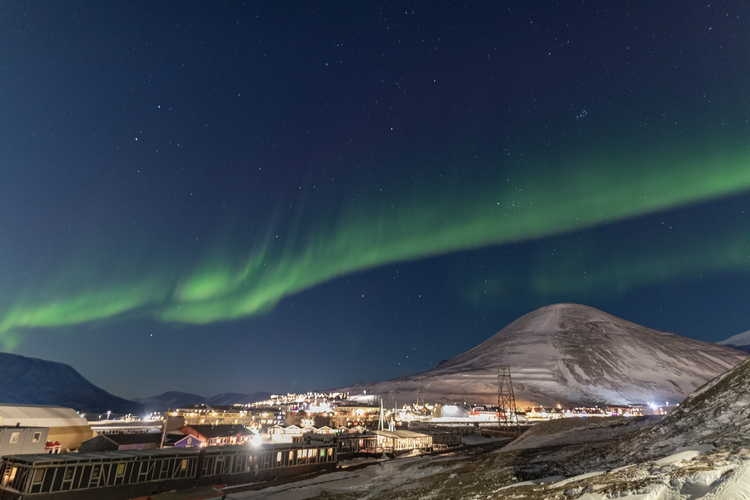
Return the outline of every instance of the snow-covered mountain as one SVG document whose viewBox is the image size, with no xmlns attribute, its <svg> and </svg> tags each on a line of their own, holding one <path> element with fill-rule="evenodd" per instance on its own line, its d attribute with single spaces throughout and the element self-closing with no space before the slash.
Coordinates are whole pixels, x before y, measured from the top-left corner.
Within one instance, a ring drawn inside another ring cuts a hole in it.
<svg viewBox="0 0 750 500">
<path fill-rule="evenodd" d="M 304 478 L 294 483 L 295 498 L 330 497 L 419 500 L 425 498 L 458 498 L 476 500 L 489 498 L 606 500 L 625 497 L 644 500 L 750 500 L 750 372 L 750 358 L 695 391 L 674 411 L 666 417 L 563 418 L 537 424 L 499 451 L 477 454 L 474 450 L 433 457 L 423 456 L 380 461 L 366 468 L 337 472 L 336 480 Z M 289 484 L 241 494 L 244 500 L 282 497 L 289 492 Z M 230 493 L 228 498 L 240 498 Z"/>
<path fill-rule="evenodd" d="M 718 344 L 722 345 L 750 353 L 750 330 L 736 335 L 735 335 L 723 341 L 718 342 Z"/>
<path fill-rule="evenodd" d="M 365 384 L 343 389 L 353 396 L 366 390 L 368 394 L 384 395 L 393 389 L 399 402 L 415 398 L 418 388 L 424 388 L 427 401 L 444 402 L 468 401 L 497 404 L 498 366 L 510 365 L 516 401 L 519 406 L 537 405 L 610 404 L 678 403 L 697 388 L 746 359 L 748 354 L 719 345 L 681 337 L 675 334 L 651 329 L 624 320 L 587 306 L 572 304 L 555 304 L 532 312 L 520 318 L 480 345 L 425 372 L 384 382 Z"/>
</svg>

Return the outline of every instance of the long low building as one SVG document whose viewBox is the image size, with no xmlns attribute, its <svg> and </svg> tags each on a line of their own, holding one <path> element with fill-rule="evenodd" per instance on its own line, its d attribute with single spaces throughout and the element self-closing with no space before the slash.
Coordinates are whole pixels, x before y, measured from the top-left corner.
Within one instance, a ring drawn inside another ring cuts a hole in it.
<svg viewBox="0 0 750 500">
<path fill-rule="evenodd" d="M 4 500 L 54 499 L 65 500 L 122 500 L 169 491 L 208 485 L 245 483 L 301 474 L 336 466 L 337 458 L 335 445 L 306 446 L 291 444 L 256 447 L 240 446 L 197 448 L 179 448 L 91 453 L 74 453 L 59 455 L 17 455 L 4 457 L 0 466 L 0 497 Z"/>
<path fill-rule="evenodd" d="M 92 438 L 94 434 L 86 419 L 82 417 L 73 409 L 58 406 L 46 405 L 34 405 L 4 404 L 0 403 L 0 426 L 44 427 L 49 429 L 46 439 L 52 441 L 59 441 L 62 451 L 78 449 L 83 441 Z"/>
<path fill-rule="evenodd" d="M 384 452 L 398 454 L 407 453 L 413 450 L 432 450 L 432 436 L 411 431 L 403 430 L 391 431 L 377 430 L 372 432 L 377 436 L 378 447 L 382 448 Z"/>
</svg>

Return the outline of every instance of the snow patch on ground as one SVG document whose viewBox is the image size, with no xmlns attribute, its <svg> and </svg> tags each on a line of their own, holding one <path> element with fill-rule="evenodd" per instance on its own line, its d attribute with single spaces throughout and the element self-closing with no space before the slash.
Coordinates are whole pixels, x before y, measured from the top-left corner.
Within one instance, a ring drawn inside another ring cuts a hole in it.
<svg viewBox="0 0 750 500">
<path fill-rule="evenodd" d="M 621 417 L 597 417 L 595 418 L 567 418 L 540 423 L 533 427 L 516 440 L 504 447 L 501 451 L 510 451 L 528 449 L 566 444 L 582 443 L 609 439 L 621 434 L 631 432 L 652 422 L 650 419 Z"/>
<path fill-rule="evenodd" d="M 712 445 L 697 445 L 690 448 L 660 459 L 655 462 L 658 465 L 663 465 L 679 463 L 679 462 L 691 460 L 712 448 Z"/>
</svg>

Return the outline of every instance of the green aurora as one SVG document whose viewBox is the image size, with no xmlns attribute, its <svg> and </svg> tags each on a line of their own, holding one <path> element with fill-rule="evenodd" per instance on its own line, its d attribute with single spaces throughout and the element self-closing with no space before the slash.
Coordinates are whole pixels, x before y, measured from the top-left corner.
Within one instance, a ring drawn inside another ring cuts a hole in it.
<svg viewBox="0 0 750 500">
<path fill-rule="evenodd" d="M 618 157 L 562 162 L 567 168 L 514 169 L 513 176 L 504 171 L 494 184 L 462 190 L 446 184 L 429 189 L 413 188 L 382 200 L 360 193 L 357 202 L 328 217 L 313 217 L 298 207 L 295 222 L 285 229 L 278 223 L 262 234 L 241 235 L 248 243 L 243 250 L 234 245 L 208 250 L 190 262 L 176 260 L 154 263 L 140 271 L 110 273 L 105 281 L 66 285 L 66 276 L 79 275 L 86 262 L 62 270 L 53 285 L 42 280 L 20 287 L 5 286 L 6 307 L 0 314 L 0 341 L 6 351 L 13 350 L 29 329 L 62 327 L 120 318 L 145 317 L 163 322 L 202 324 L 236 319 L 269 312 L 281 299 L 337 277 L 391 263 L 559 235 L 744 192 L 750 189 L 750 151 L 713 148 L 712 153 L 694 154 L 685 151 L 646 158 Z M 720 272 L 729 268 L 749 269 L 747 241 L 736 241 L 709 256 L 683 248 L 673 249 L 661 259 L 645 259 L 633 263 L 633 272 L 611 274 L 603 271 L 589 277 L 598 287 L 614 281 L 619 289 L 628 289 L 647 282 L 695 271 Z M 532 286 L 540 293 L 555 294 L 581 285 L 552 281 L 542 262 L 534 274 Z"/>
</svg>

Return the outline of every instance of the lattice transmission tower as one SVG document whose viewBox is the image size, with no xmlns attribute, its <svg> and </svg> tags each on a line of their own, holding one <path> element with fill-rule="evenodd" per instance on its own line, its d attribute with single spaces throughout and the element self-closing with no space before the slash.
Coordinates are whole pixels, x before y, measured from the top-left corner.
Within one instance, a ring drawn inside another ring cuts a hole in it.
<svg viewBox="0 0 750 500">
<path fill-rule="evenodd" d="M 511 375 L 511 371 L 509 366 L 498 366 L 498 409 L 504 416 L 498 419 L 500 427 L 520 432 L 520 428 L 516 414 L 516 404 L 513 389 Z"/>
<path fill-rule="evenodd" d="M 424 407 L 425 403 L 425 389 L 424 387 L 420 387 L 417 391 L 417 395 L 416 404 L 417 407 Z"/>
</svg>

